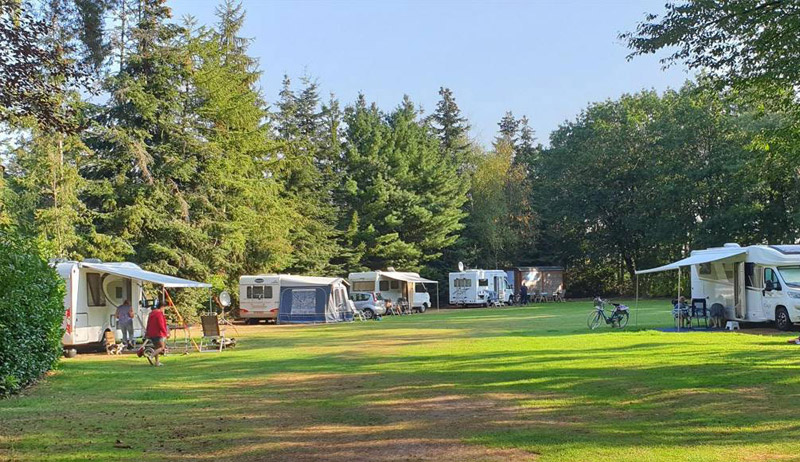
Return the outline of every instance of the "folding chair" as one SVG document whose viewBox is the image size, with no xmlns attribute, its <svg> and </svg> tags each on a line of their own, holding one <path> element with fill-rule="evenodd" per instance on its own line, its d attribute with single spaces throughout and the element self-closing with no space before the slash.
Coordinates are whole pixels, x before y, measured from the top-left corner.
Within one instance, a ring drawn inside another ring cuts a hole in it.
<svg viewBox="0 0 800 462">
<path fill-rule="evenodd" d="M 201 322 L 203 330 L 203 336 L 201 340 L 199 348 L 200 352 L 216 351 L 220 352 L 225 348 L 236 346 L 236 339 L 225 337 L 224 330 L 220 329 L 219 318 L 215 313 L 210 315 L 201 315 Z"/>
<path fill-rule="evenodd" d="M 708 310 L 706 306 L 706 299 L 702 298 L 692 298 L 691 313 L 691 318 L 697 321 L 697 327 L 701 327 L 700 323 L 701 319 L 705 321 L 705 327 L 708 328 L 709 326 L 708 320 L 709 316 Z"/>
</svg>

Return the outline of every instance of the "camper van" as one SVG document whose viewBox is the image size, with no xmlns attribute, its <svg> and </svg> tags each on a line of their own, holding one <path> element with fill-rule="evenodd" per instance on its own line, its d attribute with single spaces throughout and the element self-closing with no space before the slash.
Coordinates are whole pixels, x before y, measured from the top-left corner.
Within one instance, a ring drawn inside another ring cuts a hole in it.
<svg viewBox="0 0 800 462">
<path fill-rule="evenodd" d="M 383 271 L 375 271 L 350 273 L 348 277 L 352 290 L 359 292 L 370 292 L 379 293 L 386 302 L 394 303 L 401 298 L 412 300 L 411 305 L 412 310 L 421 313 L 431 307 L 431 301 L 426 284 L 435 284 L 437 282 L 420 277 L 418 273 L 408 272 L 400 272 L 391 270 Z"/>
<path fill-rule="evenodd" d="M 262 320 L 281 324 L 292 323 L 317 323 L 347 321 L 352 320 L 354 310 L 347 291 L 348 282 L 340 278 L 284 275 L 246 275 L 239 278 L 239 319 L 243 319 L 249 324 L 255 324 Z"/>
<path fill-rule="evenodd" d="M 705 299 L 708 307 L 718 305 L 725 307 L 726 319 L 753 322 L 763 322 L 774 321 L 777 327 L 783 330 L 789 330 L 793 323 L 800 322 L 800 245 L 758 245 L 741 247 L 737 244 L 727 244 L 723 247 L 691 252 L 691 257 L 714 257 L 714 260 L 691 265 L 692 298 Z"/>
<path fill-rule="evenodd" d="M 64 300 L 65 312 L 63 326 L 65 332 L 62 338 L 62 344 L 67 355 L 72 357 L 79 347 L 90 346 L 104 347 L 106 331 L 114 332 L 119 341 L 119 334 L 116 329 L 116 309 L 127 299 L 134 311 L 134 337 L 142 337 L 150 310 L 143 302 L 146 298 L 144 283 L 167 288 L 188 287 L 211 288 L 209 284 L 201 283 L 143 270 L 138 265 L 128 262 L 105 263 L 93 259 L 80 262 L 74 261 L 54 262 L 56 270 L 66 283 L 66 292 Z M 151 297 L 157 297 L 157 290 L 150 293 Z"/>
<path fill-rule="evenodd" d="M 451 305 L 460 305 L 464 306 L 471 305 L 489 306 L 491 304 L 513 304 L 513 290 L 508 281 L 506 272 L 502 270 L 492 270 L 470 269 L 462 271 L 449 273 L 449 301 Z"/>
<path fill-rule="evenodd" d="M 686 266 L 690 268 L 692 302 L 704 300 L 708 309 L 722 308 L 728 320 L 752 322 L 774 322 L 779 329 L 787 330 L 800 321 L 800 245 L 757 245 L 742 247 L 732 242 L 721 247 L 692 251 L 689 257 L 660 267 L 638 271 L 637 274 L 676 270 Z"/>
</svg>

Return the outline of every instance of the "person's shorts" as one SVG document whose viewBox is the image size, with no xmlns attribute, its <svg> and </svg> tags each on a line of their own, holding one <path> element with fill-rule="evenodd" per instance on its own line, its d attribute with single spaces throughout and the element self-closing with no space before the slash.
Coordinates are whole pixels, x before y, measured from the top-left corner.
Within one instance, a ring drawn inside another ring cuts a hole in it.
<svg viewBox="0 0 800 462">
<path fill-rule="evenodd" d="M 148 339 L 156 345 L 164 342 L 165 338 L 166 337 L 148 337 Z"/>
</svg>

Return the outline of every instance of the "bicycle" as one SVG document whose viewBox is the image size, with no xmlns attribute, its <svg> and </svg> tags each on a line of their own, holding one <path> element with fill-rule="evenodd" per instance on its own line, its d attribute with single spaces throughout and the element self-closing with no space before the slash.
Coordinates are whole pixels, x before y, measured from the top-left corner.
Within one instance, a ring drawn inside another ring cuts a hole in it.
<svg viewBox="0 0 800 462">
<path fill-rule="evenodd" d="M 612 303 L 597 296 L 594 300 L 595 307 L 589 314 L 587 322 L 589 329 L 593 330 L 600 326 L 602 320 L 613 328 L 615 327 L 622 328 L 626 327 L 629 319 L 629 308 L 625 305 L 617 303 Z M 615 307 L 610 315 L 606 315 L 605 304 L 610 304 Z"/>
</svg>

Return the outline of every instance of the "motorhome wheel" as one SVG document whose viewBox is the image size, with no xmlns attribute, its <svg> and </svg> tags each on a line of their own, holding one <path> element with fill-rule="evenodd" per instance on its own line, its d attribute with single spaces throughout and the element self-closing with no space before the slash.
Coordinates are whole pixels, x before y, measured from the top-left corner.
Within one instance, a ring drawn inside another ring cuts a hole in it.
<svg viewBox="0 0 800 462">
<path fill-rule="evenodd" d="M 792 323 L 790 318 L 788 312 L 785 307 L 778 307 L 776 310 L 775 320 L 776 326 L 779 330 L 786 331 L 790 330 L 792 326 Z"/>
<path fill-rule="evenodd" d="M 77 350 L 73 348 L 69 348 L 71 349 L 65 349 L 64 352 L 64 356 L 68 358 L 75 358 L 77 355 Z"/>
<path fill-rule="evenodd" d="M 424 313 L 429 307 L 430 306 L 426 303 L 423 303 L 421 310 L 420 308 L 420 313 Z"/>
</svg>

